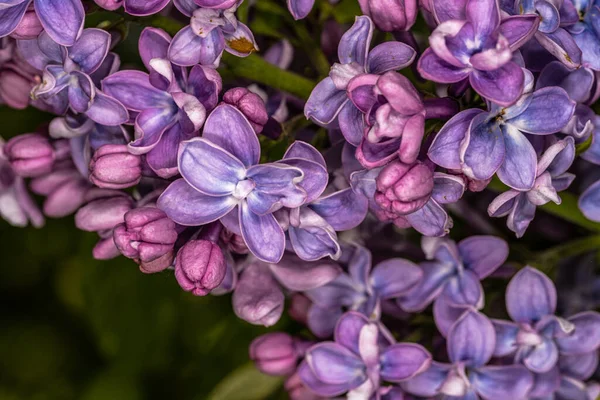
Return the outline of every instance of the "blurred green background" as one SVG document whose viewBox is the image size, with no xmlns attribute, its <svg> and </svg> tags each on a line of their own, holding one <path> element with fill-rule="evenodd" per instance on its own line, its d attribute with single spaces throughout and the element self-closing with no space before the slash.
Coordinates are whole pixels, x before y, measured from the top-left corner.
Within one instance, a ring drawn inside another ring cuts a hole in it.
<svg viewBox="0 0 600 400">
<path fill-rule="evenodd" d="M 15 228 L 0 220 L 0 325 L 0 400 L 69 400 L 212 399 L 245 400 L 286 398 L 281 379 L 262 376 L 248 360 L 248 346 L 252 339 L 268 330 L 237 319 L 231 308 L 231 296 L 198 298 L 181 290 L 170 272 L 153 275 L 142 274 L 134 262 L 122 257 L 109 261 L 95 261 L 90 253 L 97 239 L 95 234 L 78 231 L 71 216 L 60 220 L 47 220 L 45 228 Z M 0 107 L 1 135 L 4 139 L 33 130 L 49 117 L 32 109 L 17 111 Z M 284 329 L 290 322 L 284 318 L 274 329 Z"/>
</svg>

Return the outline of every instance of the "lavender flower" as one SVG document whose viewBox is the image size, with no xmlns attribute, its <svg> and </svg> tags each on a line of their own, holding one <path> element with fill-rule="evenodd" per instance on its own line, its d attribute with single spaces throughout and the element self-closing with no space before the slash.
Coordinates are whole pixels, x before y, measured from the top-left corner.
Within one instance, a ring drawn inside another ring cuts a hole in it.
<svg viewBox="0 0 600 400">
<path fill-rule="evenodd" d="M 488 318 L 473 309 L 464 313 L 451 328 L 447 341 L 447 351 L 451 364 L 445 364 L 433 362 L 428 370 L 408 381 L 401 383 L 401 387 L 406 391 L 418 396 L 431 397 L 435 396 L 476 400 L 480 398 L 489 399 L 511 398 L 518 399 L 525 399 L 533 385 L 533 376 L 525 367 L 518 365 L 496 366 L 486 366 L 492 356 L 496 341 L 493 325 Z"/>
<path fill-rule="evenodd" d="M 401 343 L 394 344 L 388 333 L 359 313 L 349 312 L 340 319 L 335 329 L 334 338 L 336 342 L 323 342 L 315 345 L 307 350 L 305 359 L 298 368 L 298 373 L 304 384 L 312 391 L 321 396 L 334 397 L 347 392 L 349 398 L 368 399 L 380 389 L 381 381 L 400 382 L 412 378 L 427 369 L 431 362 L 431 356 L 424 348 L 417 344 Z"/>
<path fill-rule="evenodd" d="M 140 36 L 139 47 L 143 61 L 150 74 L 139 71 L 127 70 L 116 72 L 102 81 L 102 88 L 109 94 L 123 103 L 135 120 L 135 140 L 129 144 L 130 153 L 140 155 L 145 154 L 147 163 L 154 172 L 161 177 L 168 178 L 177 174 L 177 150 L 179 143 L 197 136 L 205 120 L 207 112 L 216 106 L 221 86 L 221 78 L 215 70 L 200 66 L 195 66 L 188 75 L 187 70 L 172 64 L 167 59 L 167 50 L 171 39 L 163 30 L 147 27 Z"/>
<path fill-rule="evenodd" d="M 517 273 L 510 282 L 506 291 L 506 305 L 508 313 L 514 322 L 493 320 L 497 338 L 494 355 L 499 356 L 515 355 L 515 362 L 521 362 L 530 370 L 536 373 L 546 373 L 554 367 L 562 355 L 575 355 L 589 353 L 597 350 L 600 346 L 600 313 L 594 312 L 582 312 L 567 319 L 563 319 L 554 315 L 556 307 L 556 290 L 551 280 L 542 273 L 531 267 L 526 267 Z"/>
<path fill-rule="evenodd" d="M 516 190 L 525 191 L 532 189 L 536 178 L 537 157 L 533 146 L 523 133 L 535 135 L 548 135 L 559 131 L 565 127 L 573 115 L 575 104 L 563 89 L 556 87 L 548 87 L 533 91 L 533 76 L 527 71 L 525 85 L 525 94 L 512 106 L 504 108 L 493 103 L 489 112 L 475 109 L 464 110 L 447 122 L 432 143 L 428 153 L 430 159 L 438 165 L 449 169 L 462 171 L 468 177 L 479 180 L 489 179 L 495 174 L 507 185 Z"/>
</svg>

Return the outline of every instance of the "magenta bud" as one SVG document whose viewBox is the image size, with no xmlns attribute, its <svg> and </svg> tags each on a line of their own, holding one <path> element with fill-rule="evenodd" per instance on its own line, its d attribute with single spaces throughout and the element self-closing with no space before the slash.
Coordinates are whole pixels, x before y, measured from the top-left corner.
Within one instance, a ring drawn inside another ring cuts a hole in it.
<svg viewBox="0 0 600 400">
<path fill-rule="evenodd" d="M 418 161 L 411 165 L 395 160 L 381 170 L 376 180 L 377 187 L 377 191 L 375 195 L 375 200 L 379 206 L 387 212 L 397 215 L 404 215 L 412 213 L 423 207 L 430 198 L 434 186 L 432 169 L 428 166 Z"/>
<path fill-rule="evenodd" d="M 121 7 L 123 0 L 94 0 L 96 4 L 104 9 L 112 11 L 117 9 Z"/>
<path fill-rule="evenodd" d="M 167 217 L 165 213 L 154 207 L 142 207 L 131 210 L 125 214 L 125 222 L 116 226 L 114 230 L 114 241 L 121 254 L 138 262 L 142 272 L 151 273 L 162 271 L 171 265 L 173 260 L 173 248 L 178 236 L 175 223 Z"/>
<path fill-rule="evenodd" d="M 116 189 L 122 189 L 136 185 L 141 180 L 142 170 L 141 157 L 128 152 L 127 145 L 121 145 L 109 144 L 100 147 L 94 154 L 90 163 L 89 168 L 90 174 L 89 178 L 92 183 L 101 188 Z"/>
<path fill-rule="evenodd" d="M 282 332 L 273 332 L 261 336 L 255 339 L 250 345 L 249 353 L 257 368 L 262 372 L 269 375 L 278 376 L 283 376 L 291 374 L 295 371 L 298 359 L 298 355 L 295 344 L 294 338 L 287 334 Z"/>
<path fill-rule="evenodd" d="M 47 138 L 41 135 L 32 133 L 17 136 L 8 141 L 4 148 L 4 152 L 16 174 L 23 177 L 36 177 L 51 172 L 54 161 L 54 150 Z"/>
<path fill-rule="evenodd" d="M 85 231 L 96 232 L 111 230 L 117 225 L 124 222 L 124 215 L 133 208 L 133 200 L 128 196 L 117 196 L 97 199 L 90 202 L 83 207 L 79 209 L 75 215 L 75 224 L 77 228 Z"/>
<path fill-rule="evenodd" d="M 12 108 L 19 109 L 24 109 L 29 105 L 30 97 L 30 92 L 33 86 L 32 81 L 25 76 L 18 73 L 12 69 L 5 69 L 0 72 L 0 101 Z"/>
<path fill-rule="evenodd" d="M 9 35 L 15 39 L 22 40 L 27 40 L 36 39 L 43 30 L 43 27 L 36 13 L 33 8 L 30 8 L 24 15 L 21 21 L 18 25 L 16 29 Z"/>
<path fill-rule="evenodd" d="M 260 133 L 269 119 L 265 105 L 262 99 L 256 94 L 245 88 L 239 87 L 228 90 L 223 97 L 223 101 L 236 107 L 244 114 L 252 126 L 256 133 Z"/>
<path fill-rule="evenodd" d="M 188 242 L 178 251 L 175 266 L 175 277 L 183 290 L 190 292 L 197 296 L 203 296 L 209 293 L 213 289 L 219 286 L 225 277 L 226 269 L 226 265 L 222 250 L 218 245 L 208 240 L 192 240 Z"/>
<path fill-rule="evenodd" d="M 364 14 L 370 17 L 380 30 L 388 32 L 409 30 L 415 22 L 418 12 L 418 7 L 417 0 L 359 0 L 360 7 Z"/>
</svg>

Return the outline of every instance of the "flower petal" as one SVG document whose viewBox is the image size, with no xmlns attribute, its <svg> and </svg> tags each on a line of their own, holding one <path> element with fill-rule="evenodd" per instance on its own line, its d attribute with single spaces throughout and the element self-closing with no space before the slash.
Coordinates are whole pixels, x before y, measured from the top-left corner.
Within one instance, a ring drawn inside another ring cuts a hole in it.
<svg viewBox="0 0 600 400">
<path fill-rule="evenodd" d="M 15 30 L 22 20 L 29 5 L 30 0 L 23 0 L 19 3 L 15 4 L 10 7 L 0 9 L 0 37 L 6 36 L 10 34 Z"/>
<path fill-rule="evenodd" d="M 423 277 L 423 272 L 419 267 L 410 261 L 399 258 L 393 258 L 381 262 L 375 266 L 371 274 L 370 280 L 374 290 L 381 299 L 393 298 L 398 297 L 414 287 L 420 282 Z"/>
<path fill-rule="evenodd" d="M 313 392 L 319 395 L 319 396 L 332 397 L 338 396 L 350 390 L 350 384 L 346 382 L 341 384 L 329 384 L 319 380 L 305 359 L 298 368 L 298 374 L 303 384 Z"/>
<path fill-rule="evenodd" d="M 371 19 L 366 16 L 358 16 L 350 29 L 344 33 L 338 46 L 338 58 L 342 64 L 348 64 L 352 62 L 355 62 L 364 67 L 366 66 L 369 46 L 372 38 L 374 28 Z"/>
<path fill-rule="evenodd" d="M 434 53 L 432 49 L 428 48 L 420 57 L 418 63 L 418 70 L 422 77 L 426 79 L 441 83 L 454 83 L 459 82 L 470 76 L 470 68 L 465 68 L 457 67 L 445 61 Z"/>
<path fill-rule="evenodd" d="M 68 49 L 68 56 L 81 68 L 82 73 L 90 74 L 98 69 L 106 57 L 110 48 L 111 40 L 110 34 L 104 30 L 92 28 L 89 28 L 82 31 L 81 36 L 74 45 Z"/>
<path fill-rule="evenodd" d="M 344 105 L 348 100 L 346 92 L 337 88 L 331 78 L 327 77 L 317 84 L 306 103 L 304 110 L 304 115 L 319 124 L 326 125 L 332 122 L 338 115 Z"/>
<path fill-rule="evenodd" d="M 424 262 L 420 264 L 423 271 L 423 276 L 419 284 L 405 295 L 398 299 L 398 303 L 405 311 L 414 312 L 422 310 L 440 294 L 449 278 L 455 271 L 454 267 L 446 264 L 441 264 L 430 262 Z"/>
<path fill-rule="evenodd" d="M 523 92 L 524 82 L 524 74 L 522 69 L 515 63 L 511 61 L 496 69 L 491 71 L 485 71 L 475 70 L 470 75 L 470 82 L 473 89 L 483 97 L 502 106 L 508 106 L 516 102 Z"/>
<path fill-rule="evenodd" d="M 58 43 L 64 46 L 71 46 L 75 44 L 83 29 L 85 15 L 85 11 L 81 0 L 64 0 L 60 1 L 34 0 L 34 6 L 38 17 L 46 32 Z"/>
<path fill-rule="evenodd" d="M 530 40 L 537 31 L 539 24 L 539 17 L 534 14 L 527 14 L 523 15 L 519 15 L 509 16 L 502 19 L 499 29 L 499 33 L 509 41 L 511 51 L 514 51 Z"/>
<path fill-rule="evenodd" d="M 539 271 L 531 267 L 525 267 L 516 274 L 511 280 L 506 289 L 506 305 L 508 313 L 514 322 L 523 323 L 533 323 L 545 316 L 554 314 L 556 307 L 556 290 L 551 280 L 545 275 Z"/>
<path fill-rule="evenodd" d="M 487 113 L 482 113 L 475 116 L 467 133 L 461 144 L 460 158 L 462 163 L 462 169 L 466 175 L 478 180 L 486 180 L 491 178 L 503 164 L 506 153 L 504 140 L 504 136 L 499 126 L 493 121 L 486 121 L 489 117 Z"/>
<path fill-rule="evenodd" d="M 465 362 L 467 366 L 478 368 L 486 364 L 492 356 L 495 346 L 495 333 L 494 328 L 491 322 L 487 317 L 473 309 L 466 311 L 457 321 L 449 331 L 447 342 L 449 359 L 454 363 Z"/>
<path fill-rule="evenodd" d="M 589 311 L 577 314 L 569 318 L 569 321 L 575 325 L 575 329 L 572 334 L 566 337 L 556 339 L 560 352 L 568 354 L 580 354 L 594 352 L 600 347 L 600 313 Z"/>
<path fill-rule="evenodd" d="M 171 100 L 168 94 L 153 87 L 150 83 L 148 74 L 140 71 L 128 70 L 124 70 L 115 73 L 106 78 L 102 82 L 102 88 L 103 92 L 119 101 L 128 109 L 134 111 L 142 111 L 151 108 L 168 105 Z"/>
<path fill-rule="evenodd" d="M 431 363 L 431 355 L 419 344 L 399 343 L 392 345 L 385 349 L 381 355 L 381 370 L 380 375 L 384 380 L 392 382 L 400 382 L 412 378 L 428 369 Z"/>
<path fill-rule="evenodd" d="M 395 41 L 389 41 L 376 46 L 368 53 L 367 68 L 369 73 L 378 75 L 388 71 L 394 71 L 405 68 L 413 62 L 416 56 L 415 50 L 411 47 L 403 43 Z"/>
<path fill-rule="evenodd" d="M 468 109 L 459 113 L 453 117 L 446 123 L 435 137 L 428 151 L 428 157 L 436 164 L 442 167 L 450 169 L 461 169 L 460 152 L 460 145 L 469 129 L 472 119 L 484 111 L 477 109 Z"/>
<path fill-rule="evenodd" d="M 241 232 L 248 249 L 258 258 L 266 262 L 275 263 L 280 262 L 285 250 L 285 235 L 274 216 L 270 214 L 260 216 L 252 212 L 246 202 L 242 202 L 239 208 L 239 213 Z"/>
<path fill-rule="evenodd" d="M 476 273 L 480 280 L 484 279 L 492 273 L 506 261 L 509 252 L 508 245 L 503 239 L 492 236 L 472 236 L 463 240 L 458 243 L 459 252 L 466 267 Z"/>
<path fill-rule="evenodd" d="M 533 376 L 524 366 L 491 366 L 480 368 L 474 372 L 471 381 L 476 391 L 484 398 L 501 398 L 522 399 L 526 398 L 533 385 Z"/>
<path fill-rule="evenodd" d="M 307 350 L 306 355 L 306 360 L 318 379 L 326 383 L 333 384 L 340 384 L 349 383 L 351 387 L 356 387 L 362 383 L 366 378 L 365 367 L 361 359 L 348 349 L 337 343 L 331 342 L 324 342 L 316 345 Z"/>
<path fill-rule="evenodd" d="M 292 255 L 286 255 L 279 263 L 273 264 L 269 264 L 269 268 L 277 280 L 288 289 L 294 291 L 304 291 L 314 289 L 326 285 L 337 277 L 340 273 L 341 269 L 336 263 L 329 261 L 321 261 L 308 263 Z"/>
<path fill-rule="evenodd" d="M 354 192 L 351 187 L 317 199 L 308 206 L 323 218 L 337 231 L 343 231 L 351 229 L 359 225 L 365 218 L 368 211 L 368 201 L 365 197 Z"/>
<path fill-rule="evenodd" d="M 533 93 L 531 102 L 525 111 L 507 122 L 512 126 L 524 132 L 542 135 L 558 132 L 565 127 L 573 115 L 576 103 L 570 99 L 567 93 L 562 88 L 556 87 L 548 87 L 537 90 Z"/>
</svg>

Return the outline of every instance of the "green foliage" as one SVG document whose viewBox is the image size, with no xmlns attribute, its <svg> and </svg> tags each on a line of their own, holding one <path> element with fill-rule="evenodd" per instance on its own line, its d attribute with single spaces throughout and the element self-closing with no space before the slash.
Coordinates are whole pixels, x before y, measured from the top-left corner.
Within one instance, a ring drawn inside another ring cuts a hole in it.
<svg viewBox="0 0 600 400">
<path fill-rule="evenodd" d="M 212 393 L 208 396 L 208 400 L 261 400 L 273 393 L 282 385 L 282 378 L 268 376 L 261 373 L 255 368 L 253 364 L 249 363 L 232 372 L 229 376 L 222 380 Z"/>
</svg>

